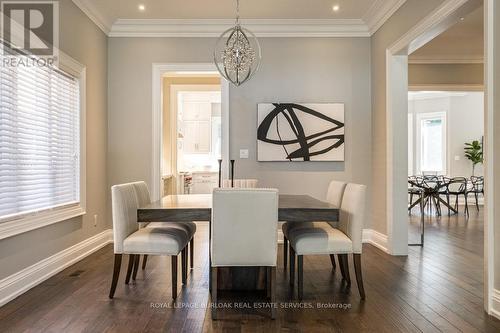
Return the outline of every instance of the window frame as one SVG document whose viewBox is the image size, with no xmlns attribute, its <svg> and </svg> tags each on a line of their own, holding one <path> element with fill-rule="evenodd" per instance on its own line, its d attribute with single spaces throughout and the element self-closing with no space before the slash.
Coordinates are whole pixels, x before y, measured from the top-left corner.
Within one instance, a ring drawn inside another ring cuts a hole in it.
<svg viewBox="0 0 500 333">
<path fill-rule="evenodd" d="M 448 115 L 446 111 L 440 111 L 438 112 L 425 112 L 416 114 L 416 135 L 415 139 L 416 147 L 416 169 L 419 174 L 423 174 L 423 172 L 438 172 L 438 174 L 447 175 L 448 169 L 448 126 L 447 128 L 448 120 Z M 443 123 L 442 126 L 442 145 L 443 149 L 442 156 L 443 170 L 439 171 L 435 170 L 422 170 L 422 132 L 421 125 L 423 120 L 431 119 L 435 119 L 437 118 L 441 118 Z"/>
<path fill-rule="evenodd" d="M 77 79 L 79 84 L 80 112 L 80 202 L 49 208 L 32 213 L 20 214 L 4 221 L 0 221 L 0 240 L 27 232 L 84 215 L 86 214 L 86 67 L 60 50 L 59 53 L 59 69 L 73 76 Z"/>
</svg>

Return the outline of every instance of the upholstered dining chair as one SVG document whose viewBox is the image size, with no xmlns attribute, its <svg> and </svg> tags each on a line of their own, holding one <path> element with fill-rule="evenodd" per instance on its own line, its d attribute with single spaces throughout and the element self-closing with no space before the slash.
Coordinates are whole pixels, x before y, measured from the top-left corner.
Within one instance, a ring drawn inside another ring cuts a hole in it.
<svg viewBox="0 0 500 333">
<path fill-rule="evenodd" d="M 365 294 L 363 284 L 361 266 L 362 240 L 362 233 L 365 216 L 366 186 L 355 184 L 348 184 L 345 189 L 340 210 L 340 215 L 338 228 L 334 228 L 327 224 L 314 223 L 310 228 L 302 228 L 294 230 L 289 233 L 290 251 L 290 281 L 293 287 L 295 276 L 295 255 L 297 255 L 298 296 L 301 301 L 303 297 L 303 256 L 308 255 L 326 255 L 337 254 L 339 257 L 339 264 L 343 278 L 350 286 L 350 280 L 348 262 L 348 254 L 353 254 L 354 263 L 357 283 L 361 299 L 365 299 Z"/>
<path fill-rule="evenodd" d="M 189 239 L 189 246 L 190 268 L 192 269 L 194 265 L 194 235 L 196 231 L 196 225 L 194 222 L 182 223 L 178 223 L 170 222 L 166 223 L 158 222 L 151 222 L 147 223 L 139 223 L 140 227 L 157 228 L 174 228 L 184 230 Z M 142 181 L 133 184 L 138 198 L 139 207 L 143 207 L 149 205 L 151 201 L 150 193 L 146 182 Z M 187 271 L 187 247 L 183 256 L 182 269 L 182 275 L 183 283 L 186 283 Z M 140 258 L 136 255 L 133 264 L 133 270 L 132 279 L 135 280 L 137 274 Z M 142 267 L 143 271 L 146 267 L 148 255 L 143 255 Z"/>
<path fill-rule="evenodd" d="M 211 294 L 213 306 L 212 311 L 212 318 L 217 319 L 217 273 L 219 267 L 245 266 L 252 267 L 267 267 L 268 291 L 271 297 L 271 302 L 275 303 L 276 297 L 277 234 L 278 210 L 278 190 L 274 189 L 214 189 L 213 196 L 211 230 L 211 241 L 212 283 Z M 271 316 L 274 320 L 277 310 L 271 307 Z"/>
<path fill-rule="evenodd" d="M 284 268 L 286 271 L 288 258 L 289 248 L 288 244 L 289 234 L 292 230 L 307 228 L 311 227 L 313 223 L 317 223 L 322 224 L 327 222 L 311 222 L 289 223 L 285 222 L 282 227 L 283 234 L 284 238 L 283 247 L 283 256 Z M 346 185 L 346 183 L 344 182 L 332 180 L 330 183 L 328 188 L 326 200 L 331 204 L 337 207 L 340 207 Z M 330 257 L 333 268 L 336 268 L 335 259 L 333 253 Z M 336 227 L 338 222 L 328 222 L 332 227 Z"/>
<path fill-rule="evenodd" d="M 187 246 L 189 239 L 187 233 L 183 230 L 175 228 L 139 228 L 137 220 L 137 210 L 139 206 L 139 201 L 136 189 L 137 183 L 130 183 L 126 184 L 116 185 L 112 187 L 112 211 L 115 261 L 111 287 L 109 294 L 109 298 L 113 298 L 115 293 L 120 271 L 122 258 L 123 255 L 129 255 L 129 266 L 126 281 L 129 281 L 131 269 L 138 255 L 160 255 L 171 256 L 172 272 L 172 298 L 176 300 L 177 294 L 177 278 L 178 256 Z"/>
</svg>

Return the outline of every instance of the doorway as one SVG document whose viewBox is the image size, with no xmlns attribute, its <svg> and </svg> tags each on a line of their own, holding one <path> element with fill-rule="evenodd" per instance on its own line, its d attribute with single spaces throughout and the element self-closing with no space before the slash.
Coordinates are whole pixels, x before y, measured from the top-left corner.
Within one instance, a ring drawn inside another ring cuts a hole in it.
<svg viewBox="0 0 500 333">
<path fill-rule="evenodd" d="M 192 190 L 193 175 L 184 178 L 183 173 L 197 171 L 200 179 L 204 182 L 210 181 L 210 184 L 202 184 L 202 190 L 194 188 L 195 192 L 204 192 L 218 180 L 218 159 L 222 160 L 221 169 L 222 177 L 227 177 L 229 168 L 229 86 L 227 81 L 221 79 L 214 64 L 153 64 L 153 125 L 152 138 L 153 142 L 151 184 L 151 195 L 153 200 L 158 200 L 162 197 L 169 194 L 189 194 Z M 185 184 L 185 178 L 189 178 L 190 184 Z M 205 178 L 207 172 L 210 179 Z"/>
<path fill-rule="evenodd" d="M 475 0 L 463 1 L 448 0 L 420 22 L 399 40 L 386 49 L 386 91 L 387 165 L 387 223 L 389 248 L 392 254 L 401 255 L 408 255 L 408 224 L 407 197 L 408 183 L 407 177 L 408 169 L 407 118 L 407 114 L 400 111 L 407 110 L 408 96 L 408 56 L 416 50 L 440 34 L 462 18 L 480 7 L 484 2 Z M 484 299 L 486 312 L 490 312 L 492 299 L 494 249 L 492 244 L 494 213 L 492 208 L 493 198 L 493 193 L 486 193 L 484 201 L 484 244 L 484 273 Z M 485 124 L 484 148 L 485 154 L 485 189 L 493 188 L 494 174 L 488 162 L 487 157 L 492 156 L 493 138 L 492 129 L 493 119 L 493 103 L 487 102 L 484 114 Z M 492 63 L 488 61 L 492 51 L 490 38 L 493 32 L 493 24 L 487 8 L 492 8 L 493 0 L 484 1 L 485 8 L 482 15 L 487 23 L 485 33 L 486 44 L 485 57 L 485 67 L 491 69 Z M 491 101 L 493 89 L 487 69 L 486 71 L 485 100 Z"/>
</svg>

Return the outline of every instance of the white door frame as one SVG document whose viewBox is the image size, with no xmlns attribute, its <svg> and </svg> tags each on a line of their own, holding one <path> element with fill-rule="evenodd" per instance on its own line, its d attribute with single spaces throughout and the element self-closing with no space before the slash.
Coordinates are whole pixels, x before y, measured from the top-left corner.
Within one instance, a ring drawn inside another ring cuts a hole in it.
<svg viewBox="0 0 500 333">
<path fill-rule="evenodd" d="M 406 127 L 407 129 L 408 69 L 408 55 L 437 36 L 460 18 L 482 4 L 475 0 L 447 0 L 432 13 L 426 17 L 386 50 L 386 94 L 387 104 L 386 109 L 387 145 L 387 217 L 388 245 L 390 253 L 396 255 L 407 255 L 408 249 L 407 185 L 407 163 L 400 162 L 407 160 L 408 152 Z M 485 203 L 485 249 L 485 271 L 484 290 L 485 310 L 491 314 L 494 277 L 494 265 L 493 225 L 494 219 L 493 202 L 493 191 L 489 191 Z M 489 161 L 493 161 L 493 104 L 492 76 L 487 78 L 486 89 L 485 139 L 486 155 Z M 495 0 L 485 0 L 485 16 L 489 31 L 493 31 L 493 22 L 492 17 L 488 17 Z M 485 187 L 493 188 L 493 168 L 488 168 L 485 177 Z M 485 56 L 487 66 L 485 72 L 493 68 L 491 62 L 487 60 L 492 56 L 492 38 Z"/>
<path fill-rule="evenodd" d="M 151 196 L 153 200 L 160 200 L 161 192 L 162 150 L 163 143 L 162 136 L 163 112 L 163 78 L 166 73 L 173 72 L 216 72 L 217 69 L 214 63 L 153 63 L 152 68 L 152 166 L 150 182 Z M 222 95 L 221 102 L 222 124 L 222 156 L 223 162 L 222 173 L 223 177 L 227 177 L 229 168 L 229 105 L 229 83 L 225 80 L 221 78 L 221 91 Z"/>
</svg>

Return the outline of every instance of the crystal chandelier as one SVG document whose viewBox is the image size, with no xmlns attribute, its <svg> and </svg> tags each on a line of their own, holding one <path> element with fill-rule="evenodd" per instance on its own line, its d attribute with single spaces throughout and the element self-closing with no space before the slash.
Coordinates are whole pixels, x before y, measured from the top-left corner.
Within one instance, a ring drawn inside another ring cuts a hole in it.
<svg viewBox="0 0 500 333">
<path fill-rule="evenodd" d="M 254 34 L 240 25 L 239 20 L 239 0 L 236 0 L 236 8 L 237 14 L 235 26 L 227 30 L 218 38 L 214 51 L 214 61 L 220 74 L 227 80 L 237 86 L 239 86 L 250 79 L 259 69 L 261 58 L 261 49 L 258 41 Z"/>
</svg>

